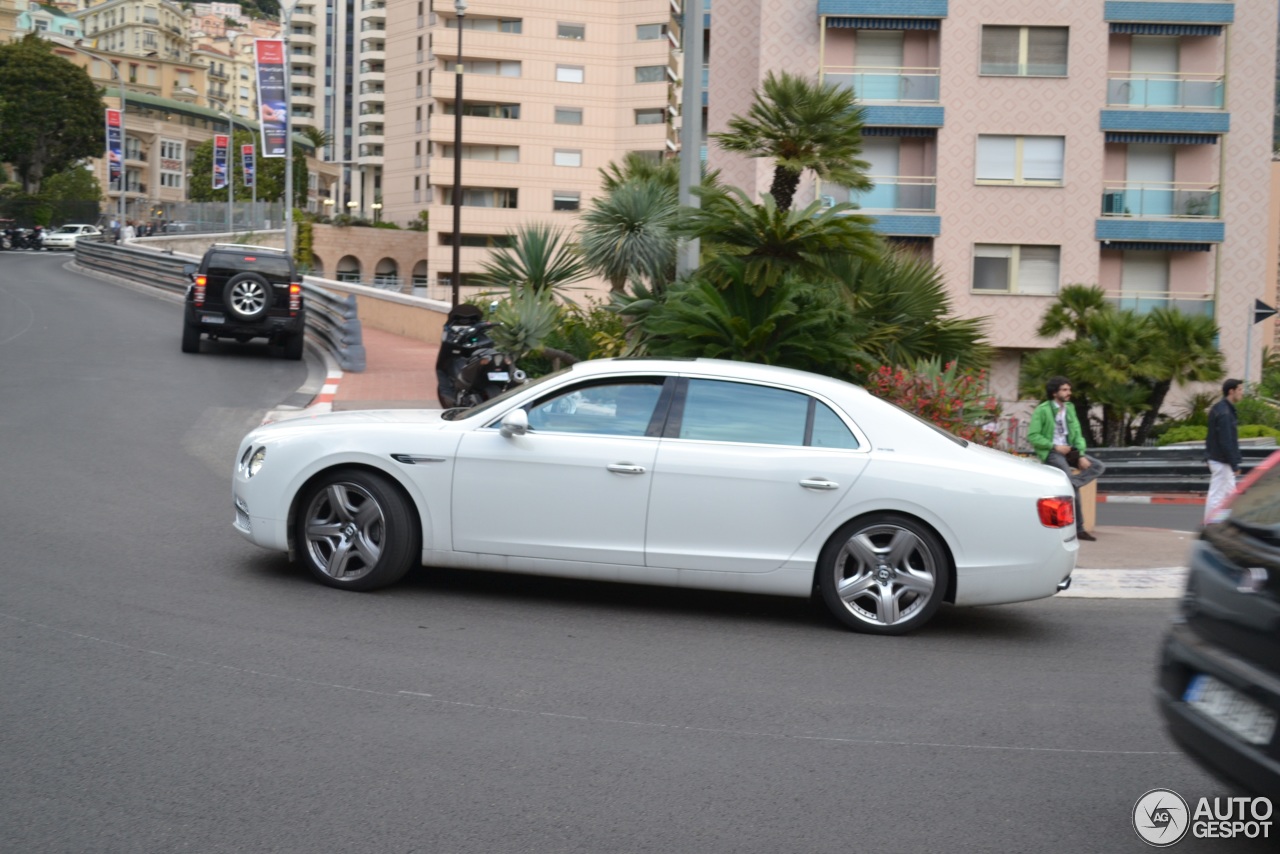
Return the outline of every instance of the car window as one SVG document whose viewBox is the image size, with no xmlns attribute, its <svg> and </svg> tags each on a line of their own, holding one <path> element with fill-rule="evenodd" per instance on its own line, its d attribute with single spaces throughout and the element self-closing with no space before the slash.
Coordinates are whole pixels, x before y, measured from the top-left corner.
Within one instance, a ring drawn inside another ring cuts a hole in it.
<svg viewBox="0 0 1280 854">
<path fill-rule="evenodd" d="M 577 387 L 537 401 L 528 410 L 530 427 L 535 431 L 624 436 L 645 436 L 662 392 L 661 382 L 655 380 L 646 382 L 608 383 Z"/>
<path fill-rule="evenodd" d="M 1266 468 L 1243 492 L 1236 496 L 1231 507 L 1230 519 L 1238 525 L 1275 530 L 1280 527 L 1280 466 Z"/>
<path fill-rule="evenodd" d="M 257 272 L 281 281 L 292 278 L 292 274 L 289 259 L 283 255 L 235 254 L 218 253 L 210 257 L 209 266 L 209 274 L 234 275 L 243 272 Z"/>
<path fill-rule="evenodd" d="M 803 393 L 752 384 L 726 381 L 692 379 L 688 384 L 677 435 L 684 439 L 782 445 L 856 449 L 859 443 L 844 422 L 826 405 Z"/>
</svg>

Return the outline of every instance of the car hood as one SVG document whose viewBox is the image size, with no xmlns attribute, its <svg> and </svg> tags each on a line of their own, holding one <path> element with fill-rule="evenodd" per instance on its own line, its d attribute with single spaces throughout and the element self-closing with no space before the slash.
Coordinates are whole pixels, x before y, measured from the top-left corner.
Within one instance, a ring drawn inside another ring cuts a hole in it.
<svg viewBox="0 0 1280 854">
<path fill-rule="evenodd" d="M 268 423 L 252 431 L 247 438 L 257 441 L 283 438 L 319 430 L 348 428 L 354 425 L 396 424 L 407 425 L 417 425 L 425 429 L 439 429 L 448 423 L 442 419 L 443 409 L 398 409 L 394 410 L 368 410 L 314 414 Z"/>
</svg>

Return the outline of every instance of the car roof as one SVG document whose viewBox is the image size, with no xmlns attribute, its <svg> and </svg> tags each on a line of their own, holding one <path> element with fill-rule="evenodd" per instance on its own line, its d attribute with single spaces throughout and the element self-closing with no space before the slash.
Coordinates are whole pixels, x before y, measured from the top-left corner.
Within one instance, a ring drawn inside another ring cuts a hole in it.
<svg viewBox="0 0 1280 854">
<path fill-rule="evenodd" d="M 620 370 L 635 372 L 675 373 L 705 377 L 754 381 L 796 386 L 835 395 L 844 395 L 866 391 L 845 381 L 797 369 L 753 363 L 710 358 L 666 359 L 643 357 L 626 357 L 583 361 L 571 366 L 574 374 L 584 376 L 615 373 Z"/>
</svg>

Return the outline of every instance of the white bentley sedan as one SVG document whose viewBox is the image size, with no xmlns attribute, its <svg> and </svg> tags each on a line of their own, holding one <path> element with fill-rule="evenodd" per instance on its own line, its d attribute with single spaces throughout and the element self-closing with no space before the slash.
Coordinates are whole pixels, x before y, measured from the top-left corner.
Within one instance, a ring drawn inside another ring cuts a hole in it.
<svg viewBox="0 0 1280 854">
<path fill-rule="evenodd" d="M 858 631 L 897 635 L 924 625 L 944 602 L 965 605 L 1009 603 L 1051 596 L 1068 585 L 1077 554 L 1072 489 L 1063 472 L 958 439 L 849 383 L 794 370 L 727 361 L 614 359 L 585 362 L 517 388 L 474 409 L 332 413 L 266 425 L 247 434 L 239 448 L 233 481 L 236 530 L 261 547 L 290 551 L 319 582 L 360 592 L 390 585 L 418 564 L 794 596 L 819 595 L 839 621 Z"/>
</svg>

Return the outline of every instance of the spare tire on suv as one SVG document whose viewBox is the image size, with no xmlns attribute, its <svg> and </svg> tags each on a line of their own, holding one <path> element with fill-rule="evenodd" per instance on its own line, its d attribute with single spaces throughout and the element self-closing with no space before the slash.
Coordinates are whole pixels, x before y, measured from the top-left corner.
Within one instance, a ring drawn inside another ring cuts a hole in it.
<svg viewBox="0 0 1280 854">
<path fill-rule="evenodd" d="M 186 268 L 190 283 L 186 289 L 182 352 L 199 353 L 200 337 L 206 336 L 212 340 L 229 339 L 245 342 L 257 338 L 266 338 L 270 344 L 282 346 L 284 358 L 302 359 L 305 330 L 305 309 L 300 277 L 289 255 L 280 249 L 236 244 L 215 244 L 207 250 L 200 263 Z"/>
</svg>

